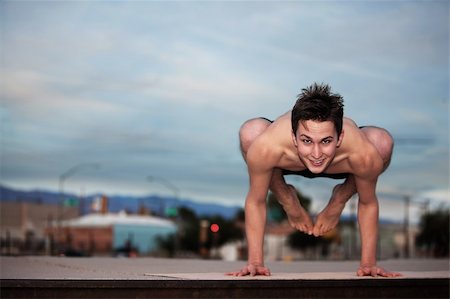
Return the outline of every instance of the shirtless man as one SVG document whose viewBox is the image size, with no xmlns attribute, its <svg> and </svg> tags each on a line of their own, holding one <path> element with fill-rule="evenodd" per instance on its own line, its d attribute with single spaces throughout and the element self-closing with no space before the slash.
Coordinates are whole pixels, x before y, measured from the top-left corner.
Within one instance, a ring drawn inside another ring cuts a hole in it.
<svg viewBox="0 0 450 299">
<path fill-rule="evenodd" d="M 234 276 L 257 275 L 270 275 L 270 270 L 264 266 L 263 245 L 266 216 L 266 197 L 269 189 L 274 193 L 286 212 L 290 224 L 300 231 L 316 236 L 322 236 L 336 226 L 346 203 L 356 192 L 359 196 L 358 218 L 362 248 L 360 266 L 357 272 L 357 276 L 376 276 L 393 277 L 401 274 L 384 270 L 376 265 L 376 254 L 378 231 L 378 202 L 375 191 L 378 177 L 389 165 L 393 148 L 393 139 L 386 130 L 375 127 L 360 128 L 350 119 L 343 117 L 343 100 L 340 95 L 331 93 L 328 85 L 314 84 L 302 91 L 293 109 L 272 122 L 263 118 L 252 119 L 244 123 L 239 131 L 241 150 L 249 172 L 250 185 L 245 204 L 246 232 L 248 247 L 248 264 L 239 271 L 227 273 Z M 285 182 L 284 175 L 294 173 L 309 177 L 319 177 L 346 178 L 344 182 L 334 187 L 329 203 L 318 215 L 314 224 L 310 216 L 300 204 L 297 198 L 295 188 Z"/>
</svg>

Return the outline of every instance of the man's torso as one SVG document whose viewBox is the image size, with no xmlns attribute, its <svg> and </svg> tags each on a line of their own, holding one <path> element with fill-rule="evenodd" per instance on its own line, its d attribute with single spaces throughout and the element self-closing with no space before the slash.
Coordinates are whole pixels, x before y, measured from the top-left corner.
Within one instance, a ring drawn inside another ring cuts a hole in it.
<svg viewBox="0 0 450 299">
<path fill-rule="evenodd" d="M 297 174 L 308 176 L 308 170 L 299 158 L 292 139 L 291 115 L 290 111 L 274 121 L 260 137 L 251 145 L 259 148 L 264 152 L 264 157 L 258 162 L 264 164 L 265 168 L 279 168 L 285 170 L 286 174 L 301 172 Z M 358 159 L 373 152 L 373 146 L 357 126 L 351 119 L 344 118 L 343 127 L 344 135 L 342 144 L 337 148 L 335 157 L 323 173 L 328 174 L 346 174 L 359 172 L 351 163 L 352 159 Z M 254 152 L 258 153 L 259 149 Z"/>
</svg>

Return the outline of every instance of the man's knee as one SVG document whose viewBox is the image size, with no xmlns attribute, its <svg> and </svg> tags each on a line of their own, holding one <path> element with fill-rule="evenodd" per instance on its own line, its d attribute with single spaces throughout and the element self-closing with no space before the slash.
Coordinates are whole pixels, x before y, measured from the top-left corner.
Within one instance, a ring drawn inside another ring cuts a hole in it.
<svg viewBox="0 0 450 299">
<path fill-rule="evenodd" d="M 270 126 L 270 122 L 264 119 L 260 118 L 254 118 L 256 119 L 251 119 L 247 121 L 241 126 L 239 131 L 239 135 L 241 150 L 245 153 L 256 138 L 260 135 Z"/>
<path fill-rule="evenodd" d="M 367 129 L 366 134 L 368 138 L 376 148 L 383 160 L 386 166 L 389 164 L 393 152 L 394 142 L 392 135 L 386 130 L 382 128 L 372 127 Z"/>
<path fill-rule="evenodd" d="M 392 135 L 386 130 L 384 129 L 380 129 L 379 135 L 380 134 L 378 149 L 384 161 L 387 163 L 390 161 L 393 152 L 394 142 Z"/>
</svg>

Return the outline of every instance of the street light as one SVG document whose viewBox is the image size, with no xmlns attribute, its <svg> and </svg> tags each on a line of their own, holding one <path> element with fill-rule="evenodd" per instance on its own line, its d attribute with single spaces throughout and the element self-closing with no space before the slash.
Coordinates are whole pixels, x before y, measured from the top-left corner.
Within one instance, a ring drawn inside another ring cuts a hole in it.
<svg viewBox="0 0 450 299">
<path fill-rule="evenodd" d="M 159 177 L 152 176 L 148 176 L 147 179 L 150 182 L 158 181 L 164 185 L 165 187 L 173 192 L 175 199 L 178 199 L 179 195 L 179 190 L 176 186 L 166 179 Z M 163 201 L 161 198 L 160 207 L 160 213 L 162 217 L 164 214 L 164 206 Z"/>
<path fill-rule="evenodd" d="M 76 173 L 83 169 L 88 168 L 92 168 L 97 169 L 101 166 L 97 163 L 80 163 L 70 168 L 59 176 L 59 197 L 60 202 L 58 205 L 57 211 L 58 215 L 57 220 L 58 227 L 57 228 L 57 234 L 60 235 L 61 233 L 61 223 L 63 215 L 64 195 L 64 184 L 65 180 L 72 176 Z M 51 245 L 50 251 L 53 252 L 53 245 Z M 51 233 L 51 240 L 53 237 L 53 233 Z"/>
<path fill-rule="evenodd" d="M 64 184 L 65 180 L 72 176 L 76 173 L 82 170 L 88 168 L 92 168 L 97 169 L 101 166 L 97 163 L 80 163 L 70 168 L 59 176 L 59 187 L 60 201 L 60 206 L 65 203 L 64 202 Z M 59 216 L 60 217 L 62 217 L 61 212 Z"/>
</svg>

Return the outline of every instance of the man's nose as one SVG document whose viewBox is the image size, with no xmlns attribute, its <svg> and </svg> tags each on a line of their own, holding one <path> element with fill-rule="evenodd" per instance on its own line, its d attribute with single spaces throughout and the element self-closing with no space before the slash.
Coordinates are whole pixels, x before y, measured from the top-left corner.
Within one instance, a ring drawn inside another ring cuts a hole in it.
<svg viewBox="0 0 450 299">
<path fill-rule="evenodd" d="M 314 145 L 312 153 L 312 157 L 316 159 L 319 159 L 321 156 L 322 155 L 321 150 L 319 145 Z"/>
</svg>

